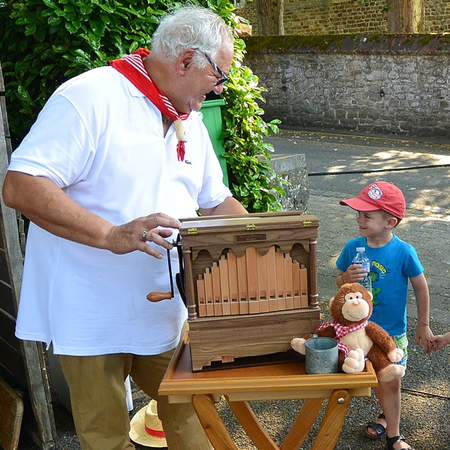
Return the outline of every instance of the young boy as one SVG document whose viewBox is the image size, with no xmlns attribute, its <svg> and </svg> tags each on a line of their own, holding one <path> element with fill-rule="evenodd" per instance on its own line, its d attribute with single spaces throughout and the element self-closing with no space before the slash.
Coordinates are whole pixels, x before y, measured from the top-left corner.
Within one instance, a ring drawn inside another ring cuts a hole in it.
<svg viewBox="0 0 450 450">
<path fill-rule="evenodd" d="M 398 347 L 404 350 L 404 358 L 399 363 L 406 367 L 407 355 L 407 297 L 408 279 L 414 288 L 418 312 L 418 328 L 416 334 L 416 345 L 423 344 L 426 354 L 431 350 L 433 336 L 429 326 L 429 296 L 428 285 L 416 251 L 411 245 L 401 240 L 392 231 L 405 216 L 406 206 L 403 194 L 399 188 L 392 183 L 380 181 L 371 184 L 361 191 L 357 197 L 339 203 L 357 211 L 357 221 L 360 236 L 349 241 L 345 246 L 336 263 L 339 270 L 337 284 L 339 288 L 345 283 L 361 282 L 366 273 L 361 265 L 352 265 L 352 259 L 356 253 L 356 247 L 365 247 L 365 252 L 371 262 L 370 276 L 372 281 L 373 305 L 373 312 L 370 320 L 381 326 L 394 338 Z M 380 382 L 374 390 L 380 403 L 383 412 L 374 423 L 369 424 L 366 429 L 366 435 L 373 440 L 386 436 L 388 450 L 412 450 L 400 434 L 401 390 L 401 379 L 397 378 L 389 382 Z"/>
</svg>

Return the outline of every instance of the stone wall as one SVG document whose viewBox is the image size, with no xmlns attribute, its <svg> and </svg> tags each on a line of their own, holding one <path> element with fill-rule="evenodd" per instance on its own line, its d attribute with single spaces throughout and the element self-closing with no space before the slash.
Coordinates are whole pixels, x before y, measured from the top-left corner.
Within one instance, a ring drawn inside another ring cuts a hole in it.
<svg viewBox="0 0 450 450">
<path fill-rule="evenodd" d="M 307 211 L 309 196 L 309 191 L 308 174 L 306 166 L 306 159 L 304 154 L 277 156 L 275 153 L 270 162 L 271 168 L 285 181 L 289 184 L 281 186 L 285 192 L 286 196 L 275 195 L 282 206 L 282 211 Z"/>
<path fill-rule="evenodd" d="M 281 119 L 284 125 L 333 129 L 378 134 L 392 134 L 426 136 L 450 136 L 450 36 L 424 35 L 350 35 L 342 36 L 332 35 L 328 36 L 290 36 L 264 37 L 252 36 L 245 38 L 247 53 L 244 63 L 259 77 L 260 85 L 268 89 L 264 94 L 267 103 L 263 105 L 266 121 L 275 118 Z"/>
<path fill-rule="evenodd" d="M 450 31 L 450 2 L 447 0 L 426 0 L 425 7 L 425 16 L 424 33 L 441 33 Z"/>
<path fill-rule="evenodd" d="M 387 32 L 387 0 L 285 0 L 284 21 L 285 35 L 305 35 L 363 33 L 378 34 Z M 424 0 L 425 18 L 421 33 L 440 33 L 450 31 L 450 0 Z M 244 1 L 242 7 L 238 7 L 236 13 L 250 21 L 253 27 L 253 34 L 258 35 L 256 13 L 254 2 Z"/>
</svg>

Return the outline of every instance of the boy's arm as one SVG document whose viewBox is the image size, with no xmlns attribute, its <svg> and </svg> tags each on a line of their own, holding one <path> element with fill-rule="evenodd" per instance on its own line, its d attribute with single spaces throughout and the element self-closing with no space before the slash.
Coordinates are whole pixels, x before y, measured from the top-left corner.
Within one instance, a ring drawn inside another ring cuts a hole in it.
<svg viewBox="0 0 450 450">
<path fill-rule="evenodd" d="M 429 308 L 430 304 L 428 284 L 423 273 L 410 279 L 415 293 L 418 316 L 418 326 L 416 334 L 416 341 L 417 345 L 423 344 L 425 352 L 428 353 L 432 348 L 432 339 L 433 335 L 429 326 Z"/>
<path fill-rule="evenodd" d="M 344 278 L 345 272 L 344 272 L 341 270 L 340 270 L 337 276 L 336 281 L 338 288 L 339 288 L 344 284 L 345 284 Z"/>
</svg>

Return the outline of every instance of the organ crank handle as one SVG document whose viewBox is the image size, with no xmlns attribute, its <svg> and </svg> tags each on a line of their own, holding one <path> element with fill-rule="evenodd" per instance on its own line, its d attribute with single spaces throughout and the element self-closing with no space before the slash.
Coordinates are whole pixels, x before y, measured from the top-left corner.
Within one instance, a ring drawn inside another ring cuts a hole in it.
<svg viewBox="0 0 450 450">
<path fill-rule="evenodd" d="M 147 295 L 147 299 L 152 302 L 158 302 L 162 300 L 169 299 L 170 299 L 173 297 L 172 292 L 152 292 Z"/>
<path fill-rule="evenodd" d="M 152 292 L 147 295 L 147 299 L 152 302 L 158 302 L 166 299 L 170 299 L 174 297 L 174 291 L 172 273 L 171 264 L 170 251 L 168 248 L 167 250 L 168 268 L 170 283 L 171 291 L 167 292 Z"/>
</svg>

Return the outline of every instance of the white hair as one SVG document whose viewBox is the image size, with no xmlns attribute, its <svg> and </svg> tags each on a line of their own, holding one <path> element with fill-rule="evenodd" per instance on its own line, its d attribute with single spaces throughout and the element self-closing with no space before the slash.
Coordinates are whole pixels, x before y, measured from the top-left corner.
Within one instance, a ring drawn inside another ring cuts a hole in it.
<svg viewBox="0 0 450 450">
<path fill-rule="evenodd" d="M 159 57 L 174 61 L 185 49 L 197 49 L 201 52 L 196 52 L 193 58 L 196 65 L 201 68 L 206 66 L 207 62 L 202 53 L 207 53 L 213 60 L 223 44 L 233 48 L 233 37 L 230 29 L 223 19 L 210 9 L 198 6 L 191 5 L 177 9 L 163 18 L 160 23 L 152 38 L 151 48 L 153 53 Z"/>
</svg>

